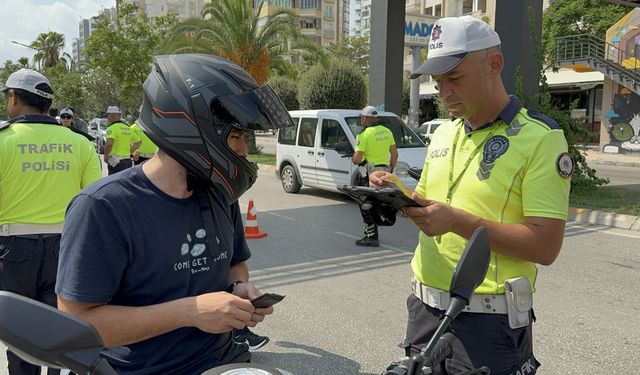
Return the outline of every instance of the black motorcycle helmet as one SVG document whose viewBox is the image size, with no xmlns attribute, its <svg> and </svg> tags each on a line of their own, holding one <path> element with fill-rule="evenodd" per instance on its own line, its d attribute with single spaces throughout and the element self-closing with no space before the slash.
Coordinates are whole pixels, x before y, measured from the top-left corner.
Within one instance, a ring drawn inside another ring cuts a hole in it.
<svg viewBox="0 0 640 375">
<path fill-rule="evenodd" d="M 224 194 L 230 204 L 234 202 L 257 180 L 257 165 L 236 154 L 227 143 L 227 137 L 233 128 L 245 131 L 265 130 L 293 126 L 293 122 L 283 104 L 268 85 L 261 86 L 242 68 L 231 61 L 215 56 L 200 54 L 178 54 L 155 57 L 155 65 L 143 85 L 144 93 L 139 122 L 140 127 L 158 147 L 186 168 L 190 176 L 202 183 L 210 184 Z"/>
</svg>

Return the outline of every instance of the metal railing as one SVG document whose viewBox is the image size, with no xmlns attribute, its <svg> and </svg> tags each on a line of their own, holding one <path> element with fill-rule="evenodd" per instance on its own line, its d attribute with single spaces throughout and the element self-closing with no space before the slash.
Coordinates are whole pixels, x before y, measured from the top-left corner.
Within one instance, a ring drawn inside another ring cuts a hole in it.
<svg viewBox="0 0 640 375">
<path fill-rule="evenodd" d="M 640 60 L 633 55 L 628 53 L 615 45 L 590 34 L 582 34 L 579 35 L 556 38 L 556 63 L 561 66 L 584 64 L 600 71 L 604 74 L 637 92 L 640 84 Z M 617 79 L 613 73 L 617 74 L 620 79 Z"/>
</svg>

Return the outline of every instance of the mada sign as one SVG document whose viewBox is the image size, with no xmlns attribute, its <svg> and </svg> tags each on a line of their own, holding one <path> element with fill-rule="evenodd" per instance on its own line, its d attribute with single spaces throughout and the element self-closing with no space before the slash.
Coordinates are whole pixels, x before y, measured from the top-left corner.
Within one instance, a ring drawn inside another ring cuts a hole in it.
<svg viewBox="0 0 640 375">
<path fill-rule="evenodd" d="M 438 18 L 436 17 L 420 15 L 407 14 L 405 17 L 404 45 L 409 47 L 414 46 L 423 47 L 427 48 L 430 35 L 433 25 Z"/>
</svg>

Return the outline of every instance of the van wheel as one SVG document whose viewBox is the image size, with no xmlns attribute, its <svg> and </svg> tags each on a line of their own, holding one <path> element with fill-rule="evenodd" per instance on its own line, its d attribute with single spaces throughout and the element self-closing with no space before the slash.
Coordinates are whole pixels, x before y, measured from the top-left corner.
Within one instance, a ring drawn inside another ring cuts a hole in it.
<svg viewBox="0 0 640 375">
<path fill-rule="evenodd" d="M 291 165 L 286 165 L 283 169 L 281 173 L 281 180 L 283 188 L 287 193 L 296 193 L 300 190 L 301 186 L 295 171 Z"/>
</svg>

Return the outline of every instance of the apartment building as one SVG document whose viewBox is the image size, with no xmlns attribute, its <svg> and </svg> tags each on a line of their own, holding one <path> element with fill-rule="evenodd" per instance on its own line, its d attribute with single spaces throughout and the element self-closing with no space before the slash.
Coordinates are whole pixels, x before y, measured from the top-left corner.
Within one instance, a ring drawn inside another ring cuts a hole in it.
<svg viewBox="0 0 640 375">
<path fill-rule="evenodd" d="M 84 51 L 87 45 L 87 41 L 89 37 L 93 32 L 95 30 L 96 24 L 101 17 L 107 17 L 110 21 L 110 23 L 115 23 L 116 12 L 116 8 L 104 8 L 98 13 L 100 15 L 80 20 L 78 26 L 79 34 L 78 38 L 74 38 L 72 42 L 72 53 L 73 57 L 76 62 L 83 62 L 86 58 Z"/>
<path fill-rule="evenodd" d="M 278 8 L 290 8 L 298 15 L 302 34 L 321 45 L 330 45 L 349 35 L 349 0 L 269 0 L 264 3 L 259 17 L 264 17 L 272 13 Z M 261 0 L 254 0 L 254 6 L 256 9 Z"/>
<path fill-rule="evenodd" d="M 152 19 L 158 17 L 168 14 L 174 14 L 179 21 L 182 21 L 188 18 L 200 17 L 204 6 L 205 0 L 133 0 L 132 2 L 149 17 Z"/>
<path fill-rule="evenodd" d="M 359 36 L 361 29 L 361 6 L 362 0 L 351 0 L 350 18 L 349 23 L 349 36 Z"/>
</svg>

